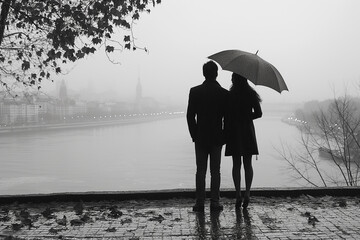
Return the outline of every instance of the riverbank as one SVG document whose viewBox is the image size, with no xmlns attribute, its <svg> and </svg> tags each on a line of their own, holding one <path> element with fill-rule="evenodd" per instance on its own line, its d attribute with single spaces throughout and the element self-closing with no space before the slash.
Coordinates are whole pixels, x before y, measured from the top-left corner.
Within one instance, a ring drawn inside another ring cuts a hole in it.
<svg viewBox="0 0 360 240">
<path fill-rule="evenodd" d="M 133 124 L 154 121 L 164 119 L 176 118 L 185 116 L 183 112 L 160 112 L 162 113 L 148 114 L 134 114 L 126 116 L 111 116 L 99 118 L 95 118 L 91 120 L 76 120 L 60 123 L 47 123 L 30 125 L 14 126 L 6 126 L 0 127 L 0 133 L 10 133 L 25 132 L 34 131 L 53 130 L 68 129 L 81 128 L 85 128 L 103 126 Z"/>
</svg>

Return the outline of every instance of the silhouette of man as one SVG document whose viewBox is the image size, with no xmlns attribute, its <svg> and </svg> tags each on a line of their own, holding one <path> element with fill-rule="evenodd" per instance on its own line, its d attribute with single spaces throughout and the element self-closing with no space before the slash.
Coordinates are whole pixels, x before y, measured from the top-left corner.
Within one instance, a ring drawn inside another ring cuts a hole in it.
<svg viewBox="0 0 360 240">
<path fill-rule="evenodd" d="M 205 192 L 205 182 L 208 160 L 210 156 L 211 194 L 210 209 L 219 211 L 224 208 L 220 203 L 220 174 L 221 152 L 224 142 L 224 119 L 228 96 L 228 91 L 220 86 L 216 79 L 218 75 L 218 67 L 212 60 L 203 65 L 203 74 L 206 80 L 201 84 L 190 89 L 187 112 L 187 121 L 190 134 L 192 139 L 195 144 L 196 168 L 196 201 L 192 211 L 199 212 L 204 212 Z"/>
</svg>

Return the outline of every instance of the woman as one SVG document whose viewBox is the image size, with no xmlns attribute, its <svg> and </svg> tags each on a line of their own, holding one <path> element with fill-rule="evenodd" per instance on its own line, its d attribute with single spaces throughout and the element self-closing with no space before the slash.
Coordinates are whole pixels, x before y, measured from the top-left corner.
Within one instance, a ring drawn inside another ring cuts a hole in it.
<svg viewBox="0 0 360 240">
<path fill-rule="evenodd" d="M 250 199 L 250 191 L 253 178 L 252 155 L 258 155 L 258 149 L 253 121 L 253 120 L 262 117 L 261 102 L 261 98 L 257 93 L 248 83 L 247 79 L 238 74 L 234 73 L 232 75 L 232 85 L 230 89 L 230 93 L 229 114 L 226 123 L 227 141 L 225 151 L 225 156 L 232 156 L 233 162 L 232 174 L 236 192 L 236 208 L 240 208 L 242 203 L 241 192 L 241 158 L 244 165 L 246 189 L 242 207 L 247 209 Z"/>
</svg>

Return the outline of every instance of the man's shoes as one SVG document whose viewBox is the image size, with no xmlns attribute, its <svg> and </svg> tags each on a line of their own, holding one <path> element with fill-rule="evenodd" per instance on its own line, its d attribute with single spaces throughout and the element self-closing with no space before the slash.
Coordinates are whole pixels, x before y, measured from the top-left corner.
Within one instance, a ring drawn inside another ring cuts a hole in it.
<svg viewBox="0 0 360 240">
<path fill-rule="evenodd" d="M 204 212 L 204 205 L 199 204 L 195 204 L 192 209 L 194 212 Z"/>
<path fill-rule="evenodd" d="M 223 209 L 223 205 L 222 205 L 219 203 L 211 203 L 210 206 L 210 210 L 213 211 L 222 211 Z"/>
</svg>

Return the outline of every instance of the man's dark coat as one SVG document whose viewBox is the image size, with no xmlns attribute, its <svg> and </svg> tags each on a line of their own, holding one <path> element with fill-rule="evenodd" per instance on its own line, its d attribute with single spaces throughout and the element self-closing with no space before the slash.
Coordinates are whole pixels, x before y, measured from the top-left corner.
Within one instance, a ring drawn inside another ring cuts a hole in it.
<svg viewBox="0 0 360 240">
<path fill-rule="evenodd" d="M 220 86 L 220 85 L 217 81 L 206 80 L 201 84 L 190 89 L 187 113 L 187 120 L 188 126 L 193 142 L 197 143 L 206 147 L 223 145 L 225 142 L 224 125 L 224 121 L 228 100 L 228 91 Z"/>
</svg>

